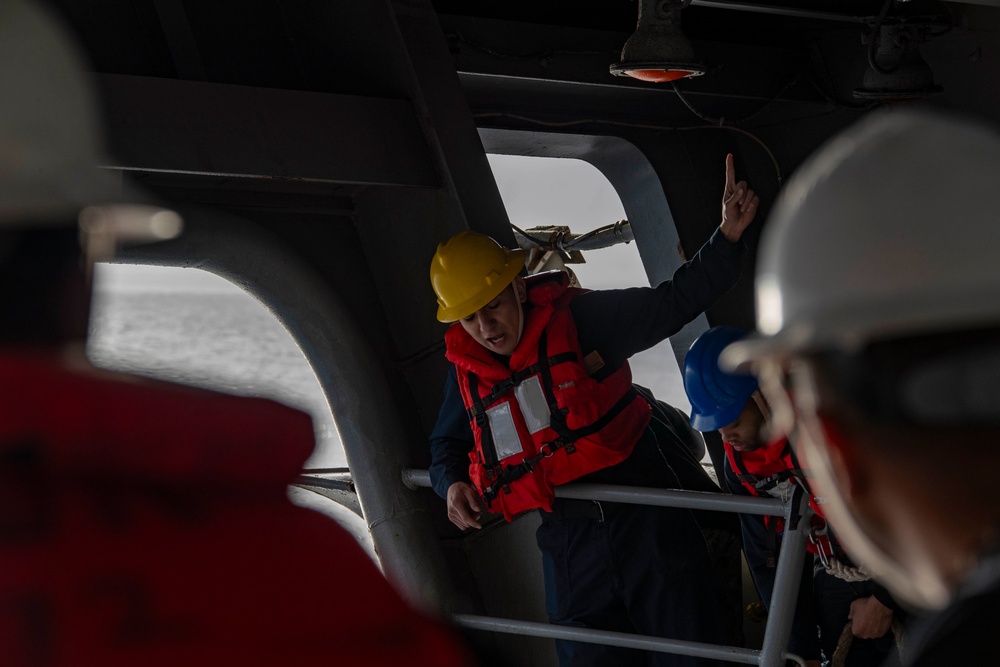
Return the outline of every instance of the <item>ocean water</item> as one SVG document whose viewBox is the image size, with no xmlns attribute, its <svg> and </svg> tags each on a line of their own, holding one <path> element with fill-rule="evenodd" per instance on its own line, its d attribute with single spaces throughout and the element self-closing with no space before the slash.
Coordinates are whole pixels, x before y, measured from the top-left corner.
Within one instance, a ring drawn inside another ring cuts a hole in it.
<svg viewBox="0 0 1000 667">
<path fill-rule="evenodd" d="M 314 373 L 293 339 L 279 322 L 254 298 L 209 273 L 192 279 L 190 270 L 151 267 L 99 266 L 87 353 L 95 365 L 140 375 L 240 395 L 267 397 L 306 411 L 312 416 L 317 445 L 305 468 L 347 467 L 344 454 L 331 414 Z M 350 533 L 375 561 L 375 552 L 365 520 L 329 499 L 302 488 L 289 487 L 290 500 L 328 516 Z"/>
<path fill-rule="evenodd" d="M 238 290 L 177 292 L 110 289 L 97 289 L 95 295 L 88 354 L 96 365 L 170 381 L 242 395 L 267 397 L 304 410 L 313 417 L 317 446 L 306 467 L 345 467 L 346 462 L 331 414 L 311 367 L 285 328 L 254 298 Z"/>
</svg>

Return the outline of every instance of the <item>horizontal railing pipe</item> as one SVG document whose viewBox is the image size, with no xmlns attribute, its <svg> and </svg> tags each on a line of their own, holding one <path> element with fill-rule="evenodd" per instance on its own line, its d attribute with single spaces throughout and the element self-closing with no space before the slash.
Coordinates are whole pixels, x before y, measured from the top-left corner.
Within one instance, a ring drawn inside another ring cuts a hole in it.
<svg viewBox="0 0 1000 667">
<path fill-rule="evenodd" d="M 557 498 L 595 500 L 601 502 L 611 502 L 721 511 L 762 515 L 782 516 L 786 514 L 787 503 L 777 498 L 759 498 L 707 492 L 599 484 L 574 483 L 559 486 L 554 490 Z M 410 488 L 431 487 L 428 470 L 407 469 L 402 472 L 403 483 Z"/>
<path fill-rule="evenodd" d="M 752 498 L 719 493 L 668 489 L 597 484 L 574 483 L 557 487 L 554 492 L 557 498 L 579 499 L 683 508 L 690 509 L 714 510 L 763 515 L 784 516 L 786 504 L 778 498 Z"/>
<path fill-rule="evenodd" d="M 453 616 L 456 623 L 467 628 L 511 634 L 567 640 L 614 646 L 748 664 L 759 664 L 759 651 L 734 647 L 729 647 L 690 641 L 659 638 L 613 631 L 607 631 L 518 620 L 463 614 Z"/>
</svg>

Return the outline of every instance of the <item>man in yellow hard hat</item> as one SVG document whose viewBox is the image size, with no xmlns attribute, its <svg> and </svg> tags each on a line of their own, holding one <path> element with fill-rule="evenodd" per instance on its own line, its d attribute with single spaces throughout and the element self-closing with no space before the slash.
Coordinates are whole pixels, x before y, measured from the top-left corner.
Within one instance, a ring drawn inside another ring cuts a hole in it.
<svg viewBox="0 0 1000 667">
<path fill-rule="evenodd" d="M 507 520 L 528 511 L 541 510 L 537 541 L 542 552 L 548 614 L 552 623 L 697 641 L 719 642 L 722 634 L 704 539 L 688 510 L 554 498 L 554 487 L 574 480 L 678 489 L 678 480 L 665 461 L 650 425 L 650 403 L 633 388 L 627 358 L 677 332 L 730 288 L 738 278 L 742 247 L 739 239 L 756 214 L 758 199 L 744 181 L 736 182 L 732 156 L 727 156 L 721 227 L 689 263 L 658 287 L 586 292 L 569 286 L 561 271 L 523 278 L 524 251 L 503 248 L 488 236 L 463 231 L 438 247 L 429 272 L 438 300 L 438 320 L 454 323 L 446 333 L 447 359 L 452 363 L 440 416 L 431 437 L 433 487 L 447 502 L 449 519 L 461 529 L 480 528 L 483 511 L 502 513 Z M 561 666 L 624 664 L 705 665 L 710 661 L 568 641 L 556 641 Z"/>
<path fill-rule="evenodd" d="M 773 421 L 795 430 L 793 445 L 828 518 L 846 550 L 901 601 L 927 612 L 926 618 L 908 625 L 902 650 L 902 664 L 922 667 L 998 663 L 996 632 L 1000 625 L 1000 494 L 996 491 L 1000 458 L 1000 265 L 996 257 L 1000 234 L 993 194 L 1000 171 L 1000 130 L 965 118 L 937 114 L 899 111 L 876 113 L 838 135 L 797 171 L 775 208 L 762 241 L 756 282 L 758 338 L 733 344 L 723 352 L 721 363 L 754 368 L 772 408 Z"/>
</svg>

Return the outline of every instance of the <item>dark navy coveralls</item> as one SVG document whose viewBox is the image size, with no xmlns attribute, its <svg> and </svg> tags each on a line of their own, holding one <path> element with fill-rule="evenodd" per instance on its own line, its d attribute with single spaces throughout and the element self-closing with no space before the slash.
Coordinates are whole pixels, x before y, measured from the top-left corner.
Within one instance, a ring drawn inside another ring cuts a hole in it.
<svg viewBox="0 0 1000 667">
<path fill-rule="evenodd" d="M 851 603 L 855 600 L 873 595 L 898 616 L 904 613 L 885 588 L 873 580 L 853 582 L 847 582 L 827 573 L 819 558 L 808 556 L 804 562 L 788 651 L 808 660 L 821 659 L 821 650 L 826 662 L 831 660 L 848 619 Z M 745 557 L 759 594 L 767 608 L 770 609 L 775 581 L 777 556 L 781 543 L 781 534 L 772 534 L 761 515 L 740 514 Z M 891 631 L 882 637 L 874 639 L 853 638 L 845 663 L 846 667 L 879 667 L 895 647 L 894 635 Z M 727 456 L 725 463 L 725 478 L 730 491 L 734 494 L 747 496 L 751 494 L 739 480 L 731 467 Z M 851 564 L 843 553 L 836 556 L 846 563 Z"/>
<path fill-rule="evenodd" d="M 723 637 L 704 538 L 690 511 L 680 509 L 556 499 L 551 513 L 541 511 L 542 523 L 535 535 L 543 558 L 547 610 L 551 623 L 698 641 L 720 643 Z M 673 335 L 732 287 L 739 275 L 743 244 L 729 242 L 718 230 L 692 260 L 678 269 L 671 280 L 652 288 L 592 291 L 574 298 L 570 304 L 583 354 L 597 351 L 610 371 L 627 359 Z M 468 453 L 475 444 L 453 367 L 448 374 L 442 408 L 430 439 L 432 451 L 431 480 L 436 493 L 444 499 L 453 482 L 468 482 Z M 679 488 L 677 477 L 665 460 L 649 427 L 626 461 L 583 477 L 580 482 Z M 568 641 L 556 641 L 562 667 L 630 665 L 706 666 L 715 662 L 661 653 L 645 655 L 634 650 Z"/>
</svg>

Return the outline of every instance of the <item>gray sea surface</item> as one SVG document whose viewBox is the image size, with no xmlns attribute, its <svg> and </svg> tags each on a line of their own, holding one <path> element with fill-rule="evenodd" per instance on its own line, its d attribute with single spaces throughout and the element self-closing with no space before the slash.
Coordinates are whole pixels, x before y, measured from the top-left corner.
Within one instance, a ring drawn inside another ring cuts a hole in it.
<svg viewBox="0 0 1000 667">
<path fill-rule="evenodd" d="M 233 394 L 270 398 L 302 410 L 312 415 L 316 441 L 315 451 L 305 464 L 305 469 L 346 467 L 345 456 L 328 406 L 311 367 L 293 339 L 276 318 L 253 297 L 213 276 L 204 279 L 210 283 L 190 290 L 170 284 L 144 288 L 140 280 L 129 282 L 130 267 L 114 267 L 113 271 L 126 278 L 108 286 L 106 281 L 97 280 L 87 353 L 94 365 L 134 374 Z M 291 501 L 329 516 L 349 532 L 377 563 L 366 521 L 332 501 L 307 489 L 288 487 Z"/>
<path fill-rule="evenodd" d="M 267 397 L 304 410 L 312 416 L 318 445 L 306 468 L 346 466 L 343 450 L 326 401 L 310 365 L 290 335 L 265 307 L 247 294 L 236 290 L 221 292 L 187 292 L 98 290 L 95 295 L 88 354 L 95 365 L 156 378 L 241 395 Z"/>
</svg>

